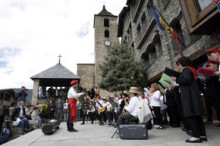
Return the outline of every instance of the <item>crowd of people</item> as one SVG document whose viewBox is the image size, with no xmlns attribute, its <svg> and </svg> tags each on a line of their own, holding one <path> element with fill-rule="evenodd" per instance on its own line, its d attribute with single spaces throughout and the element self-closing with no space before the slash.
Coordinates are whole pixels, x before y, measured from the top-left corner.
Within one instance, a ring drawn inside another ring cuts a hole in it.
<svg viewBox="0 0 220 146">
<path fill-rule="evenodd" d="M 146 125 L 149 130 L 153 127 L 157 129 L 164 129 L 169 125 L 174 128 L 179 127 L 189 135 L 192 136 L 185 141 L 188 143 L 199 143 L 207 140 L 206 132 L 202 116 L 206 115 L 205 109 L 203 103 L 202 93 L 206 103 L 207 119 L 205 123 L 209 123 L 213 122 L 212 115 L 212 106 L 216 110 L 217 120 L 216 127 L 220 127 L 220 79 L 219 77 L 220 73 L 219 69 L 220 53 L 220 49 L 214 49 L 206 53 L 210 59 L 206 65 L 207 68 L 214 70 L 214 76 L 198 75 L 196 70 L 192 67 L 192 63 L 190 59 L 184 56 L 177 60 L 175 72 L 176 71 L 180 73 L 179 77 L 170 76 L 173 81 L 169 88 L 165 88 L 161 90 L 159 83 L 153 83 L 148 87 L 144 88 L 130 87 L 130 91 L 125 91 L 121 93 L 116 93 L 112 96 L 100 97 L 98 87 L 88 92 L 76 93 L 76 88 L 78 85 L 78 81 L 72 81 L 67 95 L 67 99 L 63 104 L 60 98 L 55 104 L 51 99 L 49 102 L 47 109 L 47 119 L 54 119 L 55 114 L 58 121 L 67 121 L 67 130 L 71 132 L 78 132 L 74 127 L 74 123 L 76 122 L 77 106 L 81 105 L 81 109 L 82 125 L 84 125 L 86 118 L 91 121 L 92 125 L 97 118 L 99 125 L 110 125 L 117 127 L 122 124 L 128 124 L 132 122 L 147 124 Z M 39 103 L 33 106 L 29 105 L 24 109 L 25 98 L 18 98 L 19 107 L 16 103 L 11 106 L 9 112 L 5 114 L 3 126 L 1 132 L 5 134 L 0 143 L 4 143 L 10 133 L 10 131 L 7 126 L 11 119 L 15 124 L 20 125 L 23 133 L 28 132 L 29 124 L 28 120 L 32 119 L 37 121 L 40 128 L 44 119 L 41 115 L 42 113 L 42 107 Z M 79 97 L 84 96 L 83 100 L 80 104 Z M 26 94 L 22 93 L 21 96 L 26 96 Z M 25 92 L 23 88 L 22 92 Z"/>
<path fill-rule="evenodd" d="M 207 108 L 207 114 L 208 120 L 204 123 L 208 123 L 212 122 L 212 111 L 209 111 L 213 106 L 217 115 L 217 123 L 215 123 L 216 127 L 220 127 L 220 81 L 219 77 L 220 73 L 219 69 L 220 53 L 220 49 L 214 49 L 206 53 L 209 57 L 208 63 L 206 65 L 207 68 L 214 70 L 213 75 L 209 76 L 204 73 L 199 75 L 195 68 L 192 67 L 192 63 L 189 58 L 184 56 L 177 60 L 175 70 L 181 74 L 177 77 L 171 76 L 171 79 L 174 81 L 169 88 L 164 88 L 165 92 L 161 90 L 158 83 L 152 83 L 150 87 L 142 89 L 135 87 L 130 87 L 129 93 L 125 92 L 118 94 L 116 94 L 112 97 L 109 96 L 105 97 L 96 96 L 92 101 L 88 95 L 84 96 L 83 107 L 83 120 L 82 124 L 85 124 L 85 116 L 89 116 L 93 125 L 94 117 L 98 119 L 100 125 L 106 124 L 116 126 L 133 121 L 135 118 L 139 120 L 139 123 L 145 123 L 149 129 L 152 122 L 154 128 L 160 129 L 164 129 L 168 124 L 172 127 L 181 127 L 181 123 L 183 123 L 182 130 L 192 137 L 184 141 L 188 143 L 200 143 L 207 140 L 206 132 L 202 116 L 206 115 L 205 109 L 203 103 L 203 98 L 205 99 Z M 150 120 L 153 119 L 153 122 Z"/>
</svg>

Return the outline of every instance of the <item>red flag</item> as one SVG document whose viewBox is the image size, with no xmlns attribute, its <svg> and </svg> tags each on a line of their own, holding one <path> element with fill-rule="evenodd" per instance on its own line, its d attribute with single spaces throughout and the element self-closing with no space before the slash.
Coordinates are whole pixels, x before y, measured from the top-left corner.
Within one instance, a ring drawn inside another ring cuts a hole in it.
<svg viewBox="0 0 220 146">
<path fill-rule="evenodd" d="M 176 31 L 173 31 L 173 38 L 176 42 L 177 45 L 178 43 L 178 37 Z"/>
</svg>

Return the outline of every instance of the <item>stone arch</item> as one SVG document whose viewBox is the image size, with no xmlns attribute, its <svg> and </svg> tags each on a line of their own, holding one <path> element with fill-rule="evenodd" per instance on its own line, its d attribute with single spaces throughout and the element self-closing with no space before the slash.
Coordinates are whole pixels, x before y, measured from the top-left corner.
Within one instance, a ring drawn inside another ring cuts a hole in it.
<svg viewBox="0 0 220 146">
<path fill-rule="evenodd" d="M 163 55 L 163 53 L 161 41 L 159 34 L 158 32 L 154 37 L 153 39 L 153 43 L 155 47 L 156 51 L 156 53 L 158 57 Z"/>
<path fill-rule="evenodd" d="M 110 37 L 109 30 L 105 30 L 104 35 L 106 37 Z"/>
</svg>

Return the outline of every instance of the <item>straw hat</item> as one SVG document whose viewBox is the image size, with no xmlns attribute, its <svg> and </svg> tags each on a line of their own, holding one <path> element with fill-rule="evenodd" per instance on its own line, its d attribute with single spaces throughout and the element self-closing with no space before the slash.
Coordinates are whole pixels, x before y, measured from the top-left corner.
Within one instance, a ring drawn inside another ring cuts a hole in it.
<svg viewBox="0 0 220 146">
<path fill-rule="evenodd" d="M 102 97 L 102 100 L 106 100 L 107 102 L 107 97 Z"/>
<path fill-rule="evenodd" d="M 130 91 L 128 92 L 134 93 L 138 93 L 138 88 L 136 87 L 130 87 Z"/>
<path fill-rule="evenodd" d="M 127 91 L 125 91 L 121 94 L 129 95 L 129 92 Z"/>
</svg>

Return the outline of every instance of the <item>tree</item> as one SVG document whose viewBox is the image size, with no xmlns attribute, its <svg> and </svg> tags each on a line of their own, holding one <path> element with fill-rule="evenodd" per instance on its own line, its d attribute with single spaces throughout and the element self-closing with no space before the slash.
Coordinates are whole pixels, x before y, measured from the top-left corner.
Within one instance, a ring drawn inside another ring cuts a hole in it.
<svg viewBox="0 0 220 146">
<path fill-rule="evenodd" d="M 99 85 L 100 87 L 101 88 L 111 92 L 128 90 L 131 86 L 142 87 L 146 87 L 147 81 L 147 76 L 146 71 L 142 65 L 142 64 L 143 63 L 134 61 L 134 55 L 132 52 L 132 50 L 122 46 L 113 46 L 108 48 L 107 53 L 107 54 L 104 59 L 105 59 L 103 63 L 101 65 L 100 63 L 101 81 Z"/>
</svg>

